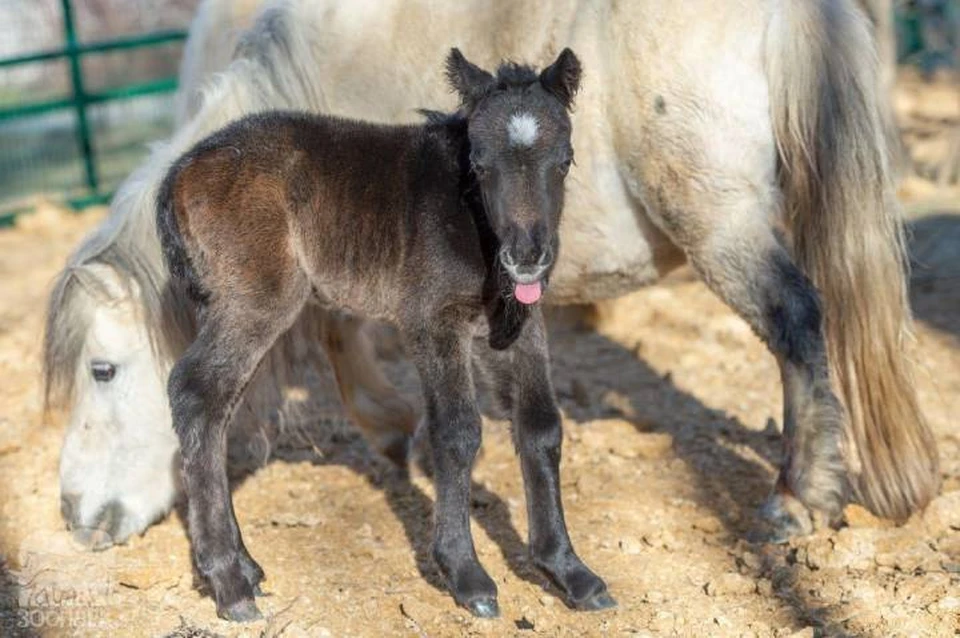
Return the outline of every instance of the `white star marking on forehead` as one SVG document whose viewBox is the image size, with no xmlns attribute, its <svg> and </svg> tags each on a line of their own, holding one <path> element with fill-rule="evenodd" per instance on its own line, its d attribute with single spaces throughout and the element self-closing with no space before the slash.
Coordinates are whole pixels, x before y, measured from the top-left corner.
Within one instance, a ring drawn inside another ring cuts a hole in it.
<svg viewBox="0 0 960 638">
<path fill-rule="evenodd" d="M 538 135 L 538 127 L 537 120 L 529 113 L 517 113 L 511 117 L 507 125 L 508 137 L 511 145 L 518 146 L 532 146 Z"/>
</svg>

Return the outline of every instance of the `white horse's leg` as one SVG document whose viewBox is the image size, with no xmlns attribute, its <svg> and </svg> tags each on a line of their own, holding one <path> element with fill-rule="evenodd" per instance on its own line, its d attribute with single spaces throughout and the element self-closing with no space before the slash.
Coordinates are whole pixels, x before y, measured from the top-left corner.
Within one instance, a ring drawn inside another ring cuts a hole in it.
<svg viewBox="0 0 960 638">
<path fill-rule="evenodd" d="M 760 49 L 762 28 L 755 29 L 721 51 L 685 49 L 677 65 L 647 65 L 652 70 L 632 70 L 642 79 L 631 100 L 614 100 L 624 166 L 632 191 L 654 221 L 683 251 L 710 288 L 751 325 L 779 361 L 784 387 L 784 459 L 773 507 L 779 536 L 812 530 L 811 512 L 822 512 L 831 522 L 840 516 L 847 494 L 847 470 L 842 453 L 845 417 L 830 385 L 820 303 L 816 290 L 797 265 L 775 229 L 779 220 L 782 196 L 778 185 L 776 144 L 770 120 L 767 81 L 754 53 Z M 706 47 L 733 25 L 714 24 L 702 25 L 701 41 Z M 640 59 L 657 54 L 645 51 L 640 42 Z"/>
<path fill-rule="evenodd" d="M 385 376 L 377 364 L 374 346 L 364 327 L 365 321 L 354 317 L 321 313 L 318 318 L 321 329 L 321 342 L 334 372 L 343 405 L 348 414 L 374 448 L 382 455 L 401 466 L 406 463 L 409 444 L 414 432 L 418 418 L 416 411 Z M 309 310 L 318 313 L 322 311 Z"/>
<path fill-rule="evenodd" d="M 782 540 L 791 535 L 813 531 L 812 513 L 821 513 L 829 523 L 839 520 L 848 495 L 847 466 L 842 452 L 845 441 L 845 414 L 831 387 L 821 302 L 814 286 L 799 268 L 775 232 L 772 218 L 778 204 L 773 183 L 758 181 L 737 187 L 737 179 L 716 165 L 707 170 L 689 172 L 690 183 L 661 184 L 654 214 L 663 222 L 708 286 L 748 323 L 775 356 L 780 367 L 784 396 L 783 432 L 784 450 L 780 475 L 774 493 L 765 512 L 775 526 L 774 539 Z M 701 179 L 709 174 L 710 183 Z"/>
<path fill-rule="evenodd" d="M 775 526 L 775 538 L 781 540 L 796 533 L 810 533 L 813 529 L 812 513 L 821 513 L 829 523 L 838 521 L 849 493 L 844 454 L 846 416 L 831 387 L 821 302 L 817 291 L 776 236 L 769 219 L 776 203 L 754 199 L 755 195 L 745 191 L 741 212 L 725 211 L 705 204 L 701 209 L 664 208 L 663 215 L 679 224 L 700 224 L 707 233 L 685 245 L 692 264 L 711 289 L 748 322 L 778 360 L 783 388 L 783 459 L 777 486 L 765 512 Z"/>
</svg>

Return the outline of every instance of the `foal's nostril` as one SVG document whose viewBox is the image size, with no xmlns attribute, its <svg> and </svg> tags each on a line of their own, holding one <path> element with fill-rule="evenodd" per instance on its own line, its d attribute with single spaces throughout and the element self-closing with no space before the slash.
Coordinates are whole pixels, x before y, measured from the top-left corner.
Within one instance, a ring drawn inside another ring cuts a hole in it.
<svg viewBox="0 0 960 638">
<path fill-rule="evenodd" d="M 551 265 L 553 258 L 552 252 L 549 248 L 539 253 L 535 253 L 531 250 L 526 253 L 521 255 L 520 260 L 516 257 L 514 252 L 505 248 L 500 253 L 500 262 L 509 269 L 532 270 L 541 270 Z"/>
<path fill-rule="evenodd" d="M 553 259 L 553 253 L 551 249 L 547 247 L 541 254 L 536 264 L 542 267 L 547 267 L 552 263 Z"/>
</svg>

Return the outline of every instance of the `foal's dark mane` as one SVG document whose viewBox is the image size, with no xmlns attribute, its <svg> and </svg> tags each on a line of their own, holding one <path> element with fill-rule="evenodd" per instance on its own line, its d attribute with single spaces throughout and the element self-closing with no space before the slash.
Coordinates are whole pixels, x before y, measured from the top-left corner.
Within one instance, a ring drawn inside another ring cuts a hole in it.
<svg viewBox="0 0 960 638">
<path fill-rule="evenodd" d="M 492 86 L 492 90 L 506 90 L 512 88 L 521 88 L 534 83 L 538 82 L 539 76 L 536 70 L 531 66 L 511 61 L 503 61 L 498 67 L 496 74 L 496 84 Z"/>
<path fill-rule="evenodd" d="M 470 92 L 469 101 L 475 104 L 497 91 L 503 91 L 515 88 L 523 88 L 538 82 L 539 76 L 536 70 L 531 66 L 510 61 L 502 61 L 498 67 L 493 81 L 488 83 L 475 85 Z M 461 70 L 454 59 L 450 57 L 446 64 L 446 73 L 449 83 L 455 86 L 457 85 L 457 77 Z"/>
</svg>

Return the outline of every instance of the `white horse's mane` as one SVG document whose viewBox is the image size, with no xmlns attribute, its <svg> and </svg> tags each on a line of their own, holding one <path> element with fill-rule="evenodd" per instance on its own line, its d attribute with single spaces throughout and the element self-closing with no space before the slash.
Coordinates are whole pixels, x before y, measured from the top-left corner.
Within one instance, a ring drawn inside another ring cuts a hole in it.
<svg viewBox="0 0 960 638">
<path fill-rule="evenodd" d="M 110 214 L 74 251 L 55 283 L 48 306 L 43 358 L 46 406 L 66 406 L 73 400 L 79 360 L 95 307 L 125 297 L 135 298 L 159 364 L 168 368 L 195 331 L 188 301 L 169 284 L 155 229 L 155 200 L 157 188 L 172 161 L 204 136 L 244 114 L 273 109 L 298 109 L 325 110 L 325 100 L 317 83 L 304 82 L 318 66 L 307 28 L 289 29 L 285 23 L 289 16 L 281 6 L 267 8 L 254 28 L 243 34 L 236 45 L 236 58 L 224 72 L 215 75 L 197 92 L 183 91 L 178 99 L 179 116 L 184 123 L 167 143 L 154 144 L 147 160 L 124 181 L 111 203 Z M 270 357 L 271 378 L 277 386 L 286 376 L 282 345 L 277 356 Z M 223 3 L 205 3 L 197 21 L 222 19 L 214 13 L 224 9 Z M 123 290 L 112 289 L 104 283 L 103 268 L 111 269 Z M 193 40 L 183 66 L 193 62 L 188 55 L 204 53 L 203 41 Z M 286 340 L 311 328 L 306 326 L 292 329 Z M 200 29 L 201 34 L 216 30 Z"/>
</svg>

